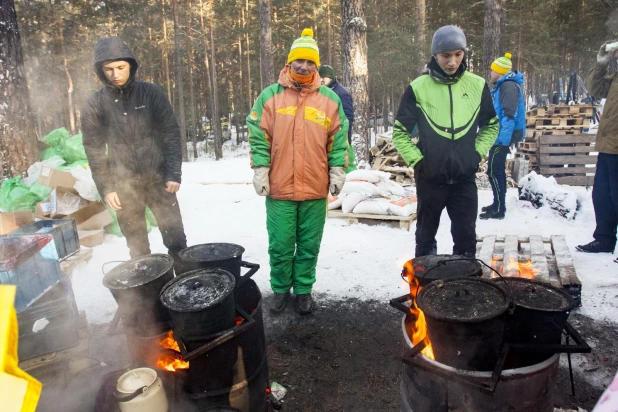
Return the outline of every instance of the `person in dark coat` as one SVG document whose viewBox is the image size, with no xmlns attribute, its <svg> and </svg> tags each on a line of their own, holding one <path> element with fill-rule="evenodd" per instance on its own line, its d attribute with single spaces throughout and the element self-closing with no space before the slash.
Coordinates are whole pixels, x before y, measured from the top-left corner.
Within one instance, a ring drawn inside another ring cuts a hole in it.
<svg viewBox="0 0 618 412">
<path fill-rule="evenodd" d="M 596 226 L 593 236 L 594 240 L 589 243 L 577 246 L 577 250 L 586 253 L 613 253 L 616 248 L 618 229 L 618 73 L 615 68 L 618 57 L 618 51 L 609 44 L 604 42 L 599 51 L 597 57 L 597 62 L 591 70 L 587 80 L 588 91 L 593 98 L 606 99 L 596 138 L 595 149 L 598 153 L 597 163 L 592 192 L 592 198 L 596 221 Z M 618 257 L 614 260 L 618 264 Z"/>
<path fill-rule="evenodd" d="M 161 88 L 156 85 L 135 79 L 139 63 L 123 41 L 117 36 L 100 38 L 95 48 L 95 71 L 104 87 L 90 94 L 82 110 L 82 129 L 84 146 L 96 186 L 108 206 L 116 211 L 120 227 L 127 241 L 131 258 L 150 254 L 145 215 L 146 206 L 150 207 L 156 218 L 168 253 L 177 260 L 177 253 L 187 246 L 179 205 L 176 194 L 180 188 L 182 156 L 179 125 L 168 100 Z"/>
<path fill-rule="evenodd" d="M 352 136 L 353 126 L 355 116 L 352 96 L 346 88 L 342 85 L 339 82 L 335 76 L 335 71 L 330 65 L 323 65 L 319 67 L 318 72 L 322 80 L 322 84 L 328 87 L 336 93 L 341 100 L 344 113 L 349 122 L 348 137 L 348 144 L 349 142 L 348 152 L 349 166 L 345 169 L 346 173 L 356 170 L 356 166 L 354 153 L 351 136 Z"/>
</svg>

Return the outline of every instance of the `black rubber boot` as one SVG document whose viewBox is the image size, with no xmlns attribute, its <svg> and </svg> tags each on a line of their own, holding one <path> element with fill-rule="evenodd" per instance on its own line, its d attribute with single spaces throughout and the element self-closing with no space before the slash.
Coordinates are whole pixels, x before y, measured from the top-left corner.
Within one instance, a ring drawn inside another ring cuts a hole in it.
<svg viewBox="0 0 618 412">
<path fill-rule="evenodd" d="M 285 293 L 278 293 L 274 292 L 274 298 L 271 307 L 271 312 L 276 313 L 280 313 L 285 307 L 290 294 L 289 292 Z"/>
<path fill-rule="evenodd" d="M 315 304 L 310 293 L 308 294 L 303 294 L 297 295 L 297 308 L 299 313 L 302 314 L 308 314 L 312 312 L 314 308 Z"/>
</svg>

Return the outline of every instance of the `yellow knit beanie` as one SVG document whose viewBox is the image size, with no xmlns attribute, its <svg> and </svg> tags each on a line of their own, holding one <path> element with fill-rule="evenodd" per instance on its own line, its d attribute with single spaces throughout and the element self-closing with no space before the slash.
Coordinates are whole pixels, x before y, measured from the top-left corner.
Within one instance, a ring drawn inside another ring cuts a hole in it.
<svg viewBox="0 0 618 412">
<path fill-rule="evenodd" d="M 506 52 L 504 56 L 497 59 L 491 64 L 491 70 L 501 75 L 505 75 L 512 70 L 512 63 L 511 59 L 512 57 L 511 53 Z"/>
<path fill-rule="evenodd" d="M 307 28 L 302 31 L 301 37 L 294 41 L 291 47 L 287 62 L 288 64 L 296 60 L 309 60 L 314 62 L 318 67 L 320 64 L 319 50 L 316 42 L 313 38 L 313 32 L 311 28 Z"/>
</svg>

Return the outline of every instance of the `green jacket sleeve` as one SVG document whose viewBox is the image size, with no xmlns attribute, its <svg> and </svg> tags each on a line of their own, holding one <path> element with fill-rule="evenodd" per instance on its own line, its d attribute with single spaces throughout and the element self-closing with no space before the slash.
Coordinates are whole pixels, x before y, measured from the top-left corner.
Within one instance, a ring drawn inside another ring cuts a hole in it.
<svg viewBox="0 0 618 412">
<path fill-rule="evenodd" d="M 397 113 L 394 127 L 392 140 L 397 150 L 407 164 L 414 167 L 423 157 L 422 153 L 415 143 L 411 139 L 411 133 L 414 129 L 417 123 L 416 112 L 416 98 L 411 85 L 408 85 L 403 94 Z"/>
<path fill-rule="evenodd" d="M 269 102 L 274 94 L 271 86 L 263 91 L 258 97 L 251 111 L 247 117 L 246 122 L 248 130 L 248 139 L 250 146 L 251 167 L 270 167 L 271 161 L 271 137 L 269 134 L 274 122 L 274 114 L 269 106 Z"/>
<path fill-rule="evenodd" d="M 338 101 L 338 108 L 339 126 L 331 129 L 329 132 L 328 145 L 327 149 L 328 151 L 328 163 L 329 167 L 342 167 L 347 168 L 349 165 L 348 152 L 347 154 L 348 144 L 348 140 L 347 138 L 348 134 L 349 122 L 343 110 L 343 106 L 340 99 L 336 96 L 335 96 Z"/>
<path fill-rule="evenodd" d="M 494 107 L 491 94 L 489 87 L 485 83 L 481 101 L 481 105 L 479 115 L 479 132 L 476 139 L 475 148 L 481 159 L 485 157 L 496 140 L 499 132 L 499 122 Z"/>
<path fill-rule="evenodd" d="M 606 79 L 605 77 L 607 73 L 607 65 L 601 65 L 597 63 L 595 65 L 591 70 L 587 79 L 587 84 L 588 92 L 594 97 L 600 99 L 607 98 L 613 79 Z"/>
</svg>

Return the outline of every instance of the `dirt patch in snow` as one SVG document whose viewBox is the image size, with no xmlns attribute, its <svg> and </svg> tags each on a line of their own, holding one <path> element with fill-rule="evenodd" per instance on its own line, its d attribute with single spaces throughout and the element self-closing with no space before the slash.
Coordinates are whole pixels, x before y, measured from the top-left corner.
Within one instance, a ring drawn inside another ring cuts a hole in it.
<svg viewBox="0 0 618 412">
<path fill-rule="evenodd" d="M 270 378 L 286 387 L 289 391 L 284 399 L 284 410 L 309 412 L 329 410 L 346 411 L 400 411 L 400 384 L 402 365 L 399 359 L 402 350 L 401 319 L 400 313 L 383 302 L 365 302 L 354 299 L 343 301 L 327 301 L 318 299 L 318 307 L 312 315 L 302 317 L 296 313 L 293 299 L 281 315 L 272 315 L 267 311 L 271 296 L 266 296 L 264 310 Z M 572 314 L 571 323 L 593 347 L 593 353 L 584 355 L 578 354 L 572 356 L 574 371 L 576 395 L 572 397 L 566 355 L 562 355 L 556 395 L 556 407 L 571 408 L 581 407 L 590 411 L 618 368 L 618 324 L 594 321 L 581 315 Z"/>
</svg>

